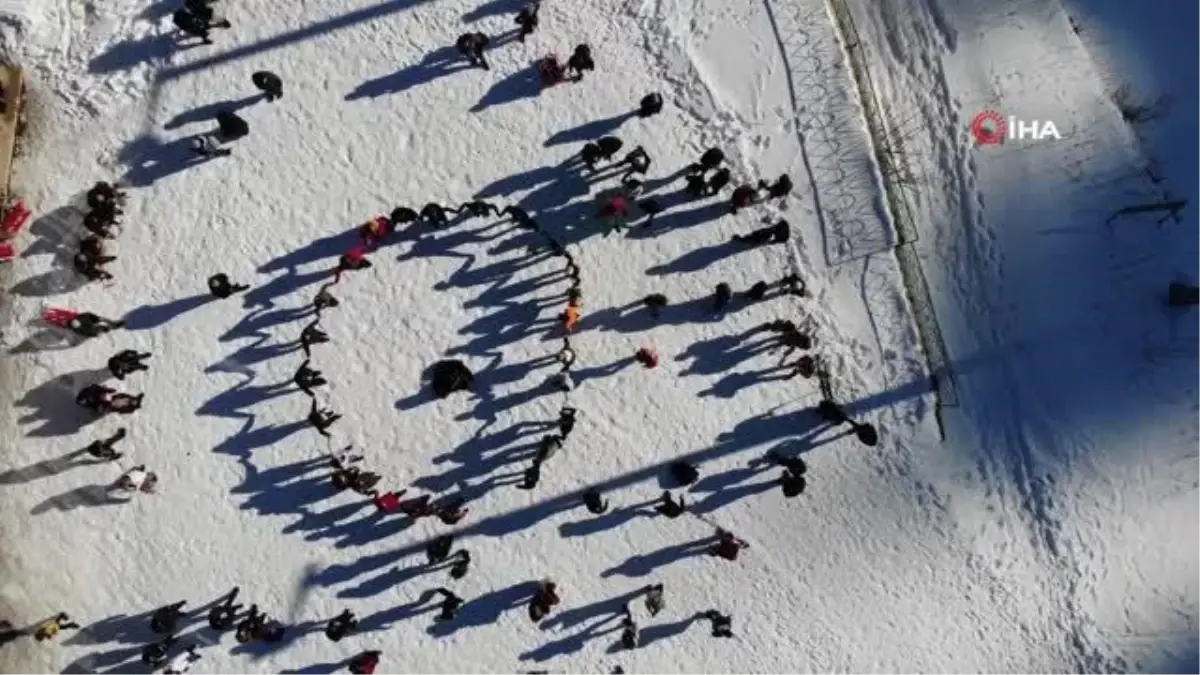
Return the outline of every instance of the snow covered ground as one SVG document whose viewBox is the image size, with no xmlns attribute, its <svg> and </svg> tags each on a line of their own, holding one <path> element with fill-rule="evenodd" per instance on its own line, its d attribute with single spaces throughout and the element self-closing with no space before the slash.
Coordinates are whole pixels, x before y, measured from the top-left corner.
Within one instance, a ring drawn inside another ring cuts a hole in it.
<svg viewBox="0 0 1200 675">
<path fill-rule="evenodd" d="M 1195 279 L 1198 229 L 1191 210 L 1180 221 L 1155 224 L 1165 213 L 1109 219 L 1116 210 L 1173 197 L 1196 200 L 1196 59 L 1176 48 L 1195 42 L 1196 8 L 1168 2 L 1126 5 L 1080 0 L 1073 9 L 1083 30 L 1077 37 L 1061 4 L 1043 0 L 996 2 L 855 3 L 884 102 L 916 168 L 919 248 L 959 384 L 961 407 L 947 412 L 947 433 L 957 453 L 941 467 L 957 478 L 956 515 L 973 546 L 1031 606 L 1043 605 L 1041 624 L 1055 629 L 1064 669 L 1181 671 L 1197 669 L 1196 315 L 1164 307 L 1168 281 Z M 973 147 L 965 135 L 973 115 L 988 108 L 1026 120 L 1054 120 L 1064 139 L 1014 141 L 999 147 Z M 1176 105 L 1165 120 L 1135 128 L 1125 123 L 1110 94 L 1122 83 L 1131 83 L 1140 101 L 1167 94 Z M 1161 183 L 1152 182 L 1143 169 L 1152 160 Z"/>
<path fill-rule="evenodd" d="M 1106 207 L 1096 198 L 1141 152 L 1102 99 L 1100 77 L 1063 16 L 1030 1 L 1002 18 L 971 2 L 950 13 L 885 2 L 854 6 L 890 102 L 923 115 L 922 251 L 963 395 L 940 442 L 917 336 L 891 247 L 896 242 L 847 66 L 824 2 L 547 2 L 538 34 L 491 50 L 491 72 L 446 67 L 455 38 L 468 27 L 503 34 L 516 7 L 503 0 L 311 0 L 287 11 L 265 0 L 228 5 L 233 27 L 209 47 L 178 50 L 169 36 L 171 3 L 99 3 L 40 3 L 15 37 L 31 75 L 30 132 L 13 186 L 40 216 L 20 242 L 27 254 L 8 268 L 4 423 L 18 430 L 0 468 L 7 560 L 0 600 L 23 625 L 65 609 L 85 628 L 53 645 L 19 641 L 0 649 L 6 670 L 120 672 L 136 669 L 152 609 L 186 597 L 198 609 L 239 584 L 245 597 L 296 628 L 276 649 L 245 648 L 196 624 L 185 632 L 203 645 L 199 672 L 332 672 L 360 649 L 383 649 L 383 671 L 607 670 L 660 671 L 1180 669 L 1193 666 L 1197 609 L 1194 316 L 1172 319 L 1154 305 L 1167 253 L 1194 272 L 1194 251 L 1169 238 L 1188 225 L 1102 227 Z M 333 339 L 313 356 L 332 382 L 321 396 L 344 415 L 330 444 L 302 425 L 308 398 L 284 386 L 302 359 L 295 345 L 304 308 L 361 221 L 397 206 L 475 197 L 525 206 L 580 261 L 586 305 L 576 344 L 579 427 L 531 493 L 507 486 L 564 400 L 541 387 L 561 340 L 553 323 L 567 285 L 559 259 L 528 261 L 529 235 L 482 219 L 396 239 L 334 291 L 343 302 L 323 323 Z M 590 218 L 599 190 L 566 165 L 582 143 L 611 132 L 652 154 L 651 191 L 669 197 L 680 185 L 677 172 L 710 144 L 724 147 L 740 180 L 795 176 L 797 197 L 728 217 L 721 201 L 681 204 L 659 217 L 657 229 L 601 238 Z M 390 488 L 472 496 L 470 516 L 454 530 L 476 562 L 463 581 L 423 569 L 425 543 L 450 527 L 374 517 L 357 499 L 331 493 L 320 456 L 352 441 Z M 1054 81 L 1064 115 L 1096 124 L 1054 148 L 970 149 L 962 116 L 988 100 L 998 45 L 1006 46 L 1002 108 L 1050 87 L 1031 64 L 1040 43 L 1073 71 Z M 875 450 L 815 428 L 813 382 L 763 378 L 779 357 L 756 350 L 751 328 L 778 317 L 809 321 L 840 398 L 882 432 Z M 112 286 L 81 285 L 62 259 L 78 237 L 78 197 L 94 180 L 122 176 L 133 185 Z M 152 350 L 151 369 L 121 385 L 147 394 L 147 407 L 128 419 L 80 419 L 71 398 L 119 348 Z M 47 304 L 127 317 L 130 330 L 64 349 L 32 321 Z M 719 281 L 741 290 L 796 267 L 810 284 L 810 298 L 777 298 L 716 317 L 703 308 Z M 228 159 L 187 164 L 182 146 L 224 106 L 239 106 L 253 129 Z M 699 518 L 641 517 L 631 507 L 657 497 L 665 464 L 691 456 L 703 473 L 689 495 Z M 531 59 L 591 42 L 599 68 L 581 83 L 542 91 L 528 78 Z M 611 654 L 622 600 L 654 580 L 666 583 L 668 610 L 652 620 L 639 611 L 644 647 Z M 447 353 L 470 363 L 484 393 L 433 402 L 419 388 L 422 370 Z M 754 460 L 772 447 L 805 454 L 809 492 L 787 502 Z M 101 488 L 137 462 L 162 476 L 161 494 L 117 504 L 100 498 Z M 739 252 L 723 242 L 780 214 L 794 225 L 792 247 Z M 131 430 L 120 466 L 83 464 L 70 454 L 123 423 Z M 564 604 L 539 628 L 518 604 L 533 580 L 557 579 Z M 443 584 L 469 600 L 458 622 L 443 625 L 414 604 L 424 591 Z M 735 564 L 694 554 L 717 523 L 752 544 Z M 204 301 L 204 278 L 220 270 L 256 286 L 240 300 Z M 690 617 L 711 607 L 732 613 L 738 640 L 716 641 Z M 275 70 L 286 82 L 282 102 L 251 102 L 250 72 Z M 331 644 L 320 628 L 345 606 L 363 618 L 362 633 Z M 614 511 L 593 518 L 576 501 L 585 486 L 603 487 Z M 648 121 L 626 114 L 643 94 L 657 89 L 669 105 Z M 631 307 L 655 291 L 673 303 L 655 323 Z M 649 372 L 628 362 L 643 343 L 659 350 L 663 365 Z M 1077 160 L 1077 184 L 1032 175 Z M 1005 26 L 1037 26 L 1041 43 L 996 33 Z"/>
</svg>

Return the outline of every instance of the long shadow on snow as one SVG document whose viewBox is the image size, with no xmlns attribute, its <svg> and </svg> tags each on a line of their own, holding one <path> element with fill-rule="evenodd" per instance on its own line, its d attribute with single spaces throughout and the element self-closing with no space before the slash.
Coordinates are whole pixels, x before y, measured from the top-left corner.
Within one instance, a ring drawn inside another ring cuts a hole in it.
<svg viewBox="0 0 1200 675">
<path fill-rule="evenodd" d="M 33 437 L 44 437 L 74 434 L 93 422 L 98 421 L 102 416 L 75 404 L 75 396 L 83 387 L 107 381 L 111 375 L 107 369 L 86 369 L 56 376 L 29 390 L 16 403 L 16 407 L 33 409 L 18 420 L 20 425 L 39 424 L 26 434 Z"/>
<path fill-rule="evenodd" d="M 222 112 L 237 112 L 249 106 L 266 99 L 266 93 L 260 93 L 237 99 L 228 99 L 196 107 L 173 118 L 164 125 L 163 129 L 172 130 L 189 124 L 201 122 L 215 123 L 216 115 Z"/>
<path fill-rule="evenodd" d="M 480 112 L 489 108 L 515 102 L 523 99 L 536 97 L 540 94 L 542 87 L 537 74 L 532 68 L 523 68 L 494 83 L 477 104 L 470 109 L 471 112 Z"/>
<path fill-rule="evenodd" d="M 497 485 L 481 480 L 512 464 L 530 461 L 537 454 L 537 440 L 527 440 L 531 434 L 519 423 L 492 434 L 481 434 L 491 424 L 486 425 L 470 439 L 461 444 L 450 453 L 454 458 L 455 466 L 435 475 L 424 476 L 411 481 L 414 487 L 437 493 L 445 492 L 456 486 L 471 485 L 472 499 L 477 499 Z"/>
<path fill-rule="evenodd" d="M 437 621 L 427 629 L 428 633 L 436 637 L 447 637 L 463 629 L 494 624 L 506 611 L 523 606 L 533 597 L 538 588 L 538 583 L 530 581 L 516 584 L 505 588 L 494 590 L 478 597 L 466 600 L 460 610 L 460 615 L 453 621 Z"/>
<path fill-rule="evenodd" d="M 512 14 L 516 14 L 522 7 L 522 0 L 487 0 L 461 16 L 464 23 L 474 22 L 491 17 Z"/>
<path fill-rule="evenodd" d="M 652 481 L 665 475 L 670 464 L 681 460 L 698 464 L 811 433 L 812 429 L 824 426 L 814 409 L 806 408 L 790 412 L 777 414 L 774 410 L 740 421 L 733 430 L 721 434 L 711 447 L 687 453 L 590 485 L 581 487 L 577 490 L 512 511 L 480 519 L 453 531 L 457 541 L 462 542 L 473 536 L 497 538 L 530 528 L 559 514 L 578 507 L 586 490 L 594 488 L 604 493 L 611 493 L 630 486 Z M 430 540 L 410 543 L 393 550 L 360 557 L 355 563 L 341 567 L 324 578 L 327 585 L 345 582 L 395 563 L 411 556 L 422 555 Z M 637 562 L 624 569 L 638 568 Z"/>
<path fill-rule="evenodd" d="M 160 327 L 180 316 L 203 306 L 214 300 L 214 296 L 207 294 L 199 294 L 192 296 L 186 297 L 154 305 L 143 305 L 128 312 L 123 318 L 126 330 L 146 330 Z"/>
<path fill-rule="evenodd" d="M 166 141 L 154 135 L 143 135 L 128 144 L 120 153 L 119 160 L 128 167 L 121 180 L 123 184 L 136 187 L 146 187 L 161 179 L 215 159 L 203 157 L 191 151 L 189 146 L 193 137 L 185 137 Z"/>
<path fill-rule="evenodd" d="M 671 274 L 680 274 L 700 271 L 725 258 L 736 254 L 746 249 L 731 242 L 721 243 L 693 249 L 667 264 L 653 266 L 645 270 L 647 274 L 653 276 L 663 276 Z"/>
<path fill-rule="evenodd" d="M 279 256 L 259 267 L 257 271 L 261 273 L 268 273 L 286 270 L 296 274 L 302 265 L 327 260 L 331 260 L 331 269 L 336 267 L 336 258 L 349 250 L 359 242 L 358 228 L 352 228 L 336 234 L 327 236 L 313 241 L 301 248 Z"/>
<path fill-rule="evenodd" d="M 544 146 L 549 147 L 557 145 L 575 143 L 587 143 L 612 133 L 628 120 L 637 116 L 637 111 L 631 111 L 596 120 L 557 132 L 544 142 Z"/>
<path fill-rule="evenodd" d="M 88 65 L 88 72 L 95 74 L 105 74 L 132 69 L 140 65 L 155 62 L 165 62 L 177 52 L 200 46 L 200 42 L 181 43 L 175 33 L 163 33 L 128 39 L 112 44 L 107 50 L 91 59 Z"/>
<path fill-rule="evenodd" d="M 557 657 L 575 653 L 583 649 L 589 641 L 621 630 L 619 613 L 598 618 L 582 630 L 550 642 L 532 650 L 522 653 L 518 658 L 522 661 L 532 661 L 541 662 Z"/>
<path fill-rule="evenodd" d="M 308 24 L 280 34 L 251 43 L 231 48 L 206 57 L 201 57 L 160 72 L 160 81 L 170 81 L 191 73 L 207 70 L 219 65 L 257 55 L 318 37 L 326 36 L 337 31 L 403 11 L 421 4 L 420 0 L 386 0 L 376 4 L 360 8 L 317 22 Z"/>
<path fill-rule="evenodd" d="M 667 546 L 648 554 L 635 554 L 622 563 L 601 573 L 601 578 L 608 578 L 613 576 L 640 577 L 651 574 L 660 568 L 687 558 L 705 554 L 717 540 L 716 534 L 695 540 Z"/>
<path fill-rule="evenodd" d="M 56 475 L 73 469 L 104 464 L 109 462 L 94 459 L 87 455 L 86 449 L 79 449 L 67 453 L 58 457 L 41 461 L 31 465 L 17 469 L 11 469 L 0 473 L 0 485 L 9 485 L 29 483 L 39 479 Z"/>
<path fill-rule="evenodd" d="M 30 515 L 38 515 L 52 511 L 70 511 L 83 507 L 94 507 L 118 505 L 128 503 L 131 499 L 115 496 L 110 492 L 111 484 L 98 483 L 78 487 L 61 494 L 50 497 L 36 505 L 30 511 Z"/>
<path fill-rule="evenodd" d="M 353 101 L 400 93 L 457 72 L 473 68 L 457 53 L 456 47 L 446 46 L 428 54 L 418 63 L 401 69 L 385 76 L 364 82 L 346 96 L 345 101 Z"/>
</svg>

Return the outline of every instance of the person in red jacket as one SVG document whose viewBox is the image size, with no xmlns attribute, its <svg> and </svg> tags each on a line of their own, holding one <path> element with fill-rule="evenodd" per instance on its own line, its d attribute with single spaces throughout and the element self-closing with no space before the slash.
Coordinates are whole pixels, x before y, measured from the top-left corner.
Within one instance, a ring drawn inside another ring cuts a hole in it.
<svg viewBox="0 0 1200 675">
<path fill-rule="evenodd" d="M 390 221 L 385 216 L 379 216 L 368 221 L 360 227 L 359 234 L 363 247 L 367 249 L 375 249 L 390 235 L 392 227 Z"/>
<path fill-rule="evenodd" d="M 363 652 L 352 658 L 348 665 L 349 671 L 355 675 L 373 675 L 378 665 L 382 652 L 378 650 L 372 650 Z"/>
<path fill-rule="evenodd" d="M 398 492 L 393 491 L 382 493 L 375 492 L 373 496 L 373 503 L 379 512 L 386 514 L 394 513 L 402 508 L 400 498 L 405 494 L 407 490 L 402 490 Z"/>
<path fill-rule="evenodd" d="M 372 267 L 371 263 L 366 257 L 366 251 L 362 246 L 354 248 L 341 256 L 337 270 L 335 274 L 335 283 L 340 282 L 341 276 L 345 271 L 366 269 Z"/>
<path fill-rule="evenodd" d="M 642 346 L 635 354 L 635 359 L 645 367 L 649 369 L 655 368 L 659 362 L 659 357 L 656 351 L 649 347 Z"/>
</svg>

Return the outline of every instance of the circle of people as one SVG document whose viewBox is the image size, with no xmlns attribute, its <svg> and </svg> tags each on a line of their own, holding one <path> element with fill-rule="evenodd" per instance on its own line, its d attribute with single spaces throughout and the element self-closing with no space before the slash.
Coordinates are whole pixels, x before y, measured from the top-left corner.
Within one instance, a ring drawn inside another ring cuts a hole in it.
<svg viewBox="0 0 1200 675">
<path fill-rule="evenodd" d="M 431 202 L 418 211 L 403 205 L 360 226 L 360 243 L 340 257 L 331 281 L 321 286 L 312 302 L 313 320 L 302 329 L 299 341 L 305 357 L 292 380 L 311 400 L 307 423 L 325 438 L 342 415 L 319 403 L 314 390 L 328 383 L 320 371 L 311 367 L 312 346 L 330 341 L 320 324 L 324 312 L 341 304 L 331 291 L 346 273 L 373 267 L 368 256 L 401 227 L 444 227 L 451 224 L 450 214 L 468 217 L 509 217 L 519 228 L 541 234 L 550 253 L 564 258 L 570 285 L 560 320 L 563 330 L 562 346 L 554 358 L 561 366 L 547 384 L 567 395 L 575 387 L 570 373 L 576 357 L 570 338 L 581 319 L 583 300 L 580 271 L 572 255 L 523 208 L 473 200 L 454 208 Z M 587 171 L 620 174 L 620 189 L 603 199 L 596 214 L 606 235 L 628 228 L 632 204 L 642 213 L 640 227 L 651 228 L 664 207 L 658 199 L 645 196 L 643 180 L 653 160 L 641 145 L 617 159 L 624 142 L 611 134 L 585 144 L 577 157 Z M 465 497 L 455 496 L 435 502 L 430 494 L 404 499 L 407 490 L 379 491 L 380 475 L 360 467 L 365 458 L 348 446 L 328 457 L 332 487 L 367 496 L 381 514 L 400 512 L 412 518 L 433 516 L 452 526 L 468 515 Z M 106 251 L 106 242 L 115 239 L 127 194 L 116 185 L 100 181 L 89 190 L 83 225 L 87 231 L 74 258 L 74 268 L 90 282 L 113 279 L 104 266 L 116 259 Z M 180 622 L 191 617 L 182 600 L 154 611 L 150 629 L 165 637 L 143 647 L 142 662 L 170 673 L 184 673 L 199 656 L 196 643 L 175 650 Z M 219 633 L 233 628 L 238 643 L 282 641 L 287 628 L 253 604 L 241 615 L 237 587 L 209 608 L 208 625 Z M 831 377 L 814 356 L 803 353 L 793 365 L 790 377 L 817 378 L 822 397 L 815 411 L 828 425 L 848 425 L 859 441 L 870 448 L 878 444 L 878 434 L 872 424 L 855 422 L 834 398 Z M 714 197 L 730 184 L 732 175 L 722 150 L 708 148 L 685 172 L 685 192 L 690 198 Z M 537 487 L 543 467 L 559 450 L 575 428 L 577 409 L 564 403 L 556 422 L 558 433 L 544 436 L 518 487 L 529 491 Z M 249 134 L 249 124 L 232 110 L 216 113 L 217 130 L 194 138 L 190 149 L 207 158 L 231 155 L 228 144 Z M 133 414 L 141 408 L 144 395 L 121 392 L 103 384 L 89 384 L 78 392 L 75 402 L 95 414 Z M 41 318 L 86 340 L 123 327 L 125 322 L 62 308 L 47 308 Z M 210 29 L 231 27 L 230 21 L 216 16 L 210 0 L 187 0 L 172 18 L 178 29 L 211 45 Z M 595 67 L 589 45 L 578 45 L 564 66 L 552 55 L 534 63 L 545 86 L 580 78 Z M 428 371 L 431 391 L 438 399 L 473 387 L 474 375 L 462 360 L 450 359 L 437 362 Z M 452 533 L 433 538 L 424 551 L 430 566 L 446 566 L 452 579 L 462 579 L 470 570 L 471 554 L 466 548 L 455 549 Z M 794 187 L 786 173 L 774 181 L 739 185 L 731 191 L 729 212 L 735 214 L 761 200 L 787 197 Z M 786 457 L 773 449 L 764 460 L 784 468 L 778 482 L 788 499 L 805 492 L 807 467 L 801 457 Z M 775 320 L 760 327 L 775 334 L 786 356 L 813 348 L 813 337 L 790 320 Z M 773 290 L 801 297 L 808 295 L 803 281 L 794 272 L 773 283 L 759 281 L 741 294 L 748 301 L 762 300 Z M 775 224 L 731 237 L 746 247 L 788 243 L 791 225 L 781 218 Z M 124 472 L 110 488 L 132 494 L 155 492 L 159 477 L 142 464 Z M 545 578 L 527 602 L 530 619 L 538 623 L 560 602 L 558 584 Z M 108 359 L 108 369 L 117 380 L 148 369 L 150 354 L 124 349 Z M 455 46 L 472 65 L 489 69 L 484 52 L 491 42 L 484 33 L 462 34 Z M 465 600 L 442 586 L 423 593 L 421 603 L 440 598 L 439 620 L 455 620 Z M 108 437 L 91 442 L 84 450 L 96 460 L 115 461 L 124 456 L 114 447 L 128 435 L 124 426 Z M 733 561 L 748 543 L 719 528 L 709 554 Z M 326 624 L 325 635 L 336 643 L 359 627 L 357 616 L 348 608 Z M 206 280 L 212 297 L 223 300 L 250 288 L 221 272 Z M 283 96 L 283 81 L 272 72 L 254 72 L 251 83 L 271 102 Z M 60 630 L 80 627 L 63 612 L 32 630 L 37 641 L 52 639 Z M 688 512 L 688 504 L 667 490 L 653 508 L 663 516 L 674 519 Z M 732 617 L 712 608 L 695 616 L 709 620 L 714 637 L 732 637 Z M 622 644 L 631 650 L 639 645 L 639 629 L 627 602 L 622 608 Z M 538 27 L 538 2 L 517 13 L 517 39 L 522 41 Z M 347 662 L 352 673 L 373 673 L 383 652 L 368 649 Z M 700 470 L 688 461 L 670 463 L 669 474 L 682 487 L 698 481 Z M 654 617 L 665 605 L 662 583 L 642 588 L 648 613 Z M 596 488 L 581 493 L 582 504 L 591 514 L 605 514 L 610 504 Z M 663 99 L 657 92 L 641 98 L 635 114 L 647 119 L 662 111 Z M 736 296 L 729 285 L 721 282 L 714 290 L 712 311 L 723 312 Z M 654 319 L 670 304 L 667 297 L 657 293 L 646 296 L 641 302 Z M 633 357 L 648 370 L 657 367 L 659 356 L 652 347 L 642 346 Z M 0 622 L 0 642 L 27 633 Z"/>
</svg>

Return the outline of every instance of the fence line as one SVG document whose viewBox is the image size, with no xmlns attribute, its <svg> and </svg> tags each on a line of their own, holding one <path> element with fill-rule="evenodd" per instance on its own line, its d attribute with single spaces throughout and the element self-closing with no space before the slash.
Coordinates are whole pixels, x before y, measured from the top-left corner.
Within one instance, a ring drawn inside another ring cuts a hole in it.
<svg viewBox="0 0 1200 675">
<path fill-rule="evenodd" d="M 911 187 L 902 180 L 908 169 L 896 165 L 904 162 L 905 155 L 901 140 L 890 136 L 861 46 L 861 40 L 846 0 L 826 0 L 851 70 L 884 186 L 885 195 L 897 234 L 897 244 L 894 249 L 932 379 L 939 408 L 957 406 L 959 402 L 957 384 L 933 306 L 928 286 L 915 245 L 919 238 L 913 214 Z"/>
</svg>

